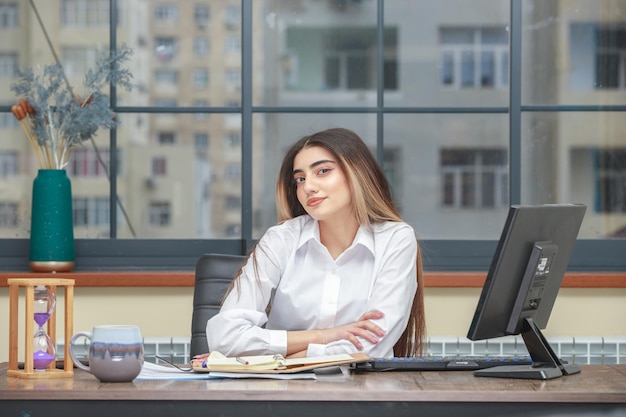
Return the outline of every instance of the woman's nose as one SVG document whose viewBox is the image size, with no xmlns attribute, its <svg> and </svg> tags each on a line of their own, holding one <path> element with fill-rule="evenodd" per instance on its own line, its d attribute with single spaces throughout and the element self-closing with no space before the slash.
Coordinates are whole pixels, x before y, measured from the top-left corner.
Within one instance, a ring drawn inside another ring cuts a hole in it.
<svg viewBox="0 0 626 417">
<path fill-rule="evenodd" d="M 309 177 L 304 181 L 303 188 L 304 192 L 308 194 L 317 191 L 317 183 L 314 179 L 314 177 Z"/>
</svg>

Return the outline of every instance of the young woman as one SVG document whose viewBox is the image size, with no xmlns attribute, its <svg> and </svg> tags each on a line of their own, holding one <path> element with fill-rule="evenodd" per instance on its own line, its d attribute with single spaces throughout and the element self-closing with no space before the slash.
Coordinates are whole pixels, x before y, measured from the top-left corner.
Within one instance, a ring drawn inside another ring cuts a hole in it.
<svg viewBox="0 0 626 417">
<path fill-rule="evenodd" d="M 280 353 L 286 356 L 317 356 L 362 351 L 373 357 L 411 356 L 421 352 L 425 333 L 421 258 L 414 230 L 400 218 L 393 202 L 390 188 L 382 170 L 363 141 L 353 131 L 335 128 L 304 137 L 292 146 L 284 158 L 277 183 L 276 195 L 279 224 L 268 229 L 255 246 L 231 285 L 219 313 L 207 322 L 208 349 L 230 356 Z"/>
</svg>

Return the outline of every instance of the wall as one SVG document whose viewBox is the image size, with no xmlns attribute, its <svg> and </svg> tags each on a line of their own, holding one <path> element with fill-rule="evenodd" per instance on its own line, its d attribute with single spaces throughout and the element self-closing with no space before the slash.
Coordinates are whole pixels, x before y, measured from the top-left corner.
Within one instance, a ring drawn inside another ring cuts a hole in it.
<svg viewBox="0 0 626 417">
<path fill-rule="evenodd" d="M 135 324 L 140 326 L 144 337 L 171 336 L 186 336 L 190 334 L 193 287 L 171 288 L 90 288 L 80 287 L 75 289 L 74 312 L 74 331 L 91 330 L 92 326 L 100 324 Z M 565 288 L 560 291 L 548 328 L 543 332 L 547 336 L 626 336 L 626 302 L 626 288 Z M 480 288 L 431 288 L 426 288 L 426 311 L 429 336 L 465 336 L 480 293 Z M 2 287 L 0 294 L 0 362 L 8 361 L 8 342 L 9 312 L 8 287 Z M 61 295 L 57 305 L 60 311 L 58 317 L 59 337 L 62 337 L 62 325 L 64 300 Z M 19 357 L 23 357 L 24 339 L 22 333 L 19 338 Z M 24 323 L 20 316 L 19 328 L 23 331 Z M 24 305 L 21 299 L 20 308 Z"/>
</svg>

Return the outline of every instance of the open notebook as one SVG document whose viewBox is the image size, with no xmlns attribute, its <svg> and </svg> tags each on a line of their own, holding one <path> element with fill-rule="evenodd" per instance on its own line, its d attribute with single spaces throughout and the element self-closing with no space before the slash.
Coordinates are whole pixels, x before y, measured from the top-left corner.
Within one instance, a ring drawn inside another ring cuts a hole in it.
<svg viewBox="0 0 626 417">
<path fill-rule="evenodd" d="M 357 363 L 370 360 L 369 356 L 363 353 L 331 355 L 327 356 L 296 358 L 285 358 L 281 355 L 267 355 L 253 356 L 227 357 L 218 352 L 212 352 L 206 360 L 202 362 L 192 362 L 193 369 L 197 372 L 220 372 L 243 373 L 294 373 L 332 366 Z"/>
</svg>

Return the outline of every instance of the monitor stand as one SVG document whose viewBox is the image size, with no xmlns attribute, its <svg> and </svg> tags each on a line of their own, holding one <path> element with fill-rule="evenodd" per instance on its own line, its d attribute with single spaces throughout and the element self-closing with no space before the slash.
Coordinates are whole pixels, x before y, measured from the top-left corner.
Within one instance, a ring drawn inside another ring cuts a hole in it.
<svg viewBox="0 0 626 417">
<path fill-rule="evenodd" d="M 522 325 L 521 334 L 532 361 L 532 365 L 520 365 L 500 366 L 474 371 L 474 376 L 526 379 L 533 379 L 544 380 L 556 378 L 581 372 L 580 368 L 574 364 L 567 364 L 562 362 L 552 349 L 549 344 L 532 318 L 525 318 Z"/>
</svg>

